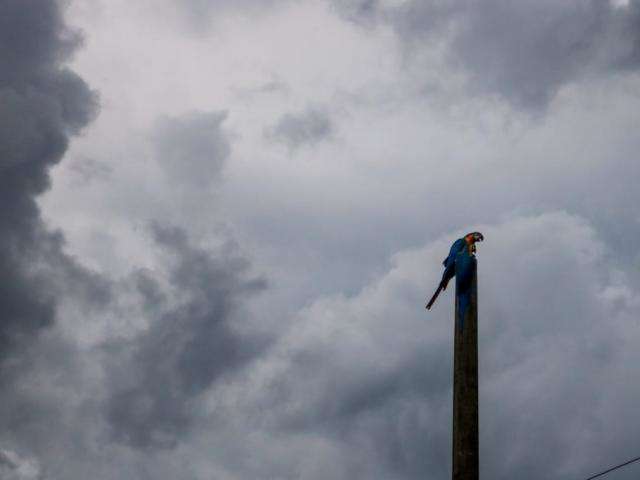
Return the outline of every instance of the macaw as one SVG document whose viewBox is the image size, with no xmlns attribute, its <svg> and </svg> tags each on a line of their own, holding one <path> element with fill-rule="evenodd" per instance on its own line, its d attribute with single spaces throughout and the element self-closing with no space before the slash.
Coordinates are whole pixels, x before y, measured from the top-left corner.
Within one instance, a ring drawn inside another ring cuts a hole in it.
<svg viewBox="0 0 640 480">
<path fill-rule="evenodd" d="M 473 257 L 476 251 L 475 243 L 485 240 L 483 236 L 480 232 L 471 232 L 454 242 L 450 249 L 449 255 L 444 259 L 443 264 L 445 268 L 439 285 L 435 293 L 426 306 L 426 309 L 430 309 L 441 291 L 445 290 L 450 280 L 455 276 L 457 277 L 456 283 L 460 287 L 465 287 L 468 280 L 468 275 Z"/>
</svg>

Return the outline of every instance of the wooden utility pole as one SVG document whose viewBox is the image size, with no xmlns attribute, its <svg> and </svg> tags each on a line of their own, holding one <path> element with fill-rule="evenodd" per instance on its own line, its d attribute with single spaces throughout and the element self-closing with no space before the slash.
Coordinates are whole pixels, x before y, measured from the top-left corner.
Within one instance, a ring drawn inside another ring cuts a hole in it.
<svg viewBox="0 0 640 480">
<path fill-rule="evenodd" d="M 454 372 L 453 403 L 453 449 L 452 476 L 453 480 L 479 480 L 479 426 L 478 403 L 478 353 L 477 330 L 477 260 L 472 256 L 471 284 L 462 292 L 458 284 L 456 285 L 455 306 Z M 458 312 L 462 308 L 465 312 Z M 467 295 L 465 299 L 460 297 Z"/>
</svg>

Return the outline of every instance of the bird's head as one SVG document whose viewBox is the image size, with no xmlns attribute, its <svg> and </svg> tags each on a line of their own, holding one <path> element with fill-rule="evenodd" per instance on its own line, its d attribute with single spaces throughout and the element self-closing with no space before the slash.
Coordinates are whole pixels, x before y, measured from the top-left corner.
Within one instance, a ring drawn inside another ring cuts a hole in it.
<svg viewBox="0 0 640 480">
<path fill-rule="evenodd" d="M 473 255 L 476 251 L 475 243 L 480 242 L 484 240 L 484 236 L 479 232 L 473 232 L 469 233 L 464 237 L 469 249 L 469 253 Z"/>
</svg>

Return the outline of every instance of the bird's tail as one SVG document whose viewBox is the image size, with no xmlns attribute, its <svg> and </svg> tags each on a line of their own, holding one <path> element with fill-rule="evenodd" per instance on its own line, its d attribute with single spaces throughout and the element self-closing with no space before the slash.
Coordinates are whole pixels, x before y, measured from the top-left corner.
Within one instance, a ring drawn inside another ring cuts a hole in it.
<svg viewBox="0 0 640 480">
<path fill-rule="evenodd" d="M 426 307 L 427 310 L 431 310 L 430 309 L 440 293 L 445 287 L 445 286 L 444 282 L 440 282 L 439 286 L 430 300 L 427 304 Z"/>
</svg>

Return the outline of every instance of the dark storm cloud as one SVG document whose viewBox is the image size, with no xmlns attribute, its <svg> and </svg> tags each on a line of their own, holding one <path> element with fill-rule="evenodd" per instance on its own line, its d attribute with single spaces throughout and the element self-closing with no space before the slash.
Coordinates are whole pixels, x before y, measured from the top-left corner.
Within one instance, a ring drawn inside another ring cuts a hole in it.
<svg viewBox="0 0 640 480">
<path fill-rule="evenodd" d="M 20 341 L 27 340 L 34 333 L 54 322 L 55 300 L 47 287 L 49 281 L 31 267 L 32 263 L 42 258 L 41 247 L 49 235 L 42 226 L 35 196 L 43 192 L 49 185 L 49 169 L 60 160 L 67 147 L 69 135 L 75 133 L 89 121 L 96 112 L 96 96 L 77 75 L 61 66 L 79 43 L 79 36 L 65 27 L 57 2 L 44 0 L 9 0 L 0 3 L 0 62 L 3 66 L 0 76 L 0 200 L 3 206 L 3 213 L 0 217 L 0 264 L 2 275 L 0 283 L 0 309 L 4 312 L 0 326 L 0 344 L 3 358 Z"/>
<path fill-rule="evenodd" d="M 292 150 L 304 145 L 313 145 L 332 136 L 334 132 L 334 126 L 331 118 L 329 114 L 326 110 L 312 107 L 296 113 L 290 113 L 283 115 L 273 127 L 266 132 L 266 136 L 278 142 L 284 143 Z"/>
<path fill-rule="evenodd" d="M 219 176 L 231 150 L 228 138 L 221 126 L 227 116 L 227 112 L 195 112 L 179 117 L 164 118 L 158 121 L 154 135 L 157 160 L 173 183 L 193 187 L 206 187 Z"/>
<path fill-rule="evenodd" d="M 172 448 L 185 434 L 197 413 L 197 397 L 225 375 L 234 374 L 263 350 L 266 344 L 265 339 L 257 335 L 242 332 L 242 302 L 265 288 L 264 279 L 248 277 L 249 263 L 228 246 L 216 255 L 193 246 L 182 229 L 155 226 L 153 232 L 155 240 L 171 258 L 170 283 L 180 301 L 151 319 L 149 328 L 131 341 L 109 347 L 117 358 L 123 358 L 112 372 L 107 414 L 115 439 L 139 448 Z M 140 290 L 149 302 L 161 301 L 165 296 L 157 283 L 147 276 L 138 277 Z"/>
<path fill-rule="evenodd" d="M 339 11 L 348 18 L 358 20 L 380 19 L 389 22 L 410 47 L 419 49 L 424 45 L 446 42 L 448 59 L 452 65 L 467 72 L 469 89 L 477 93 L 497 94 L 516 106 L 535 110 L 544 108 L 563 85 L 580 79 L 586 75 L 637 69 L 640 64 L 640 2 L 632 0 L 628 6 L 616 7 L 610 1 L 598 0 L 584 1 L 580 0 L 560 1 L 551 0 L 514 2 L 506 0 L 492 0 L 484 2 L 461 0 L 450 2 L 411 0 L 396 6 L 384 6 L 377 2 L 357 0 L 333 0 Z"/>
<path fill-rule="evenodd" d="M 97 114 L 97 98 L 81 78 L 63 66 L 80 43 L 80 37 L 64 25 L 58 1 L 12 0 L 0 4 L 0 171 L 0 200 L 4 201 L 0 223 L 0 311 L 0 386 L 4 398 L 0 409 L 0 448 L 15 452 L 63 478 L 85 478 L 91 466 L 103 453 L 94 449 L 96 438 L 104 438 L 104 418 L 117 441 L 142 448 L 174 446 L 192 423 L 198 396 L 217 381 L 238 370 L 265 348 L 266 339 L 243 331 L 243 299 L 264 288 L 264 280 L 248 277 L 248 263 L 228 245 L 215 258 L 191 245 L 184 231 L 155 227 L 154 238 L 174 263 L 169 276 L 169 292 L 148 270 L 131 275 L 140 301 L 134 305 L 120 305 L 131 292 L 123 292 L 123 282 L 113 282 L 82 267 L 64 251 L 64 236 L 45 227 L 35 198 L 49 187 L 49 169 L 61 160 L 71 138 Z M 191 114 L 162 120 L 158 123 L 158 161 L 173 182 L 188 186 L 205 186 L 218 176 L 229 153 L 229 142 L 221 127 L 225 112 Z M 113 341 L 103 355 L 83 349 L 64 336 L 71 334 L 79 343 L 96 334 L 104 317 L 125 316 L 132 313 L 151 320 L 148 330 L 129 341 Z M 85 162 L 79 174 L 90 179 L 108 173 L 99 166 Z M 107 479 L 116 471 L 128 471 L 129 465 L 114 465 L 112 458 L 100 460 Z M 3 466 L 15 473 L 23 467 L 17 463 Z M 107 384 L 95 378 L 105 367 Z M 123 298 L 114 298 L 115 290 Z"/>
<path fill-rule="evenodd" d="M 80 436 L 64 419 L 78 395 L 63 396 L 60 392 L 71 392 L 80 380 L 77 350 L 54 326 L 63 297 L 75 296 L 82 308 L 103 308 L 110 300 L 110 286 L 97 275 L 85 270 L 63 251 L 64 240 L 61 234 L 46 229 L 35 198 L 49 187 L 49 170 L 60 161 L 67 148 L 70 137 L 84 127 L 97 113 L 97 98 L 81 78 L 63 66 L 80 43 L 79 35 L 65 26 L 59 2 L 52 0 L 5 0 L 0 3 L 0 150 L 0 285 L 0 386 L 3 401 L 0 407 L 0 449 L 4 451 L 2 458 L 2 478 L 40 478 L 37 459 Z"/>
</svg>

